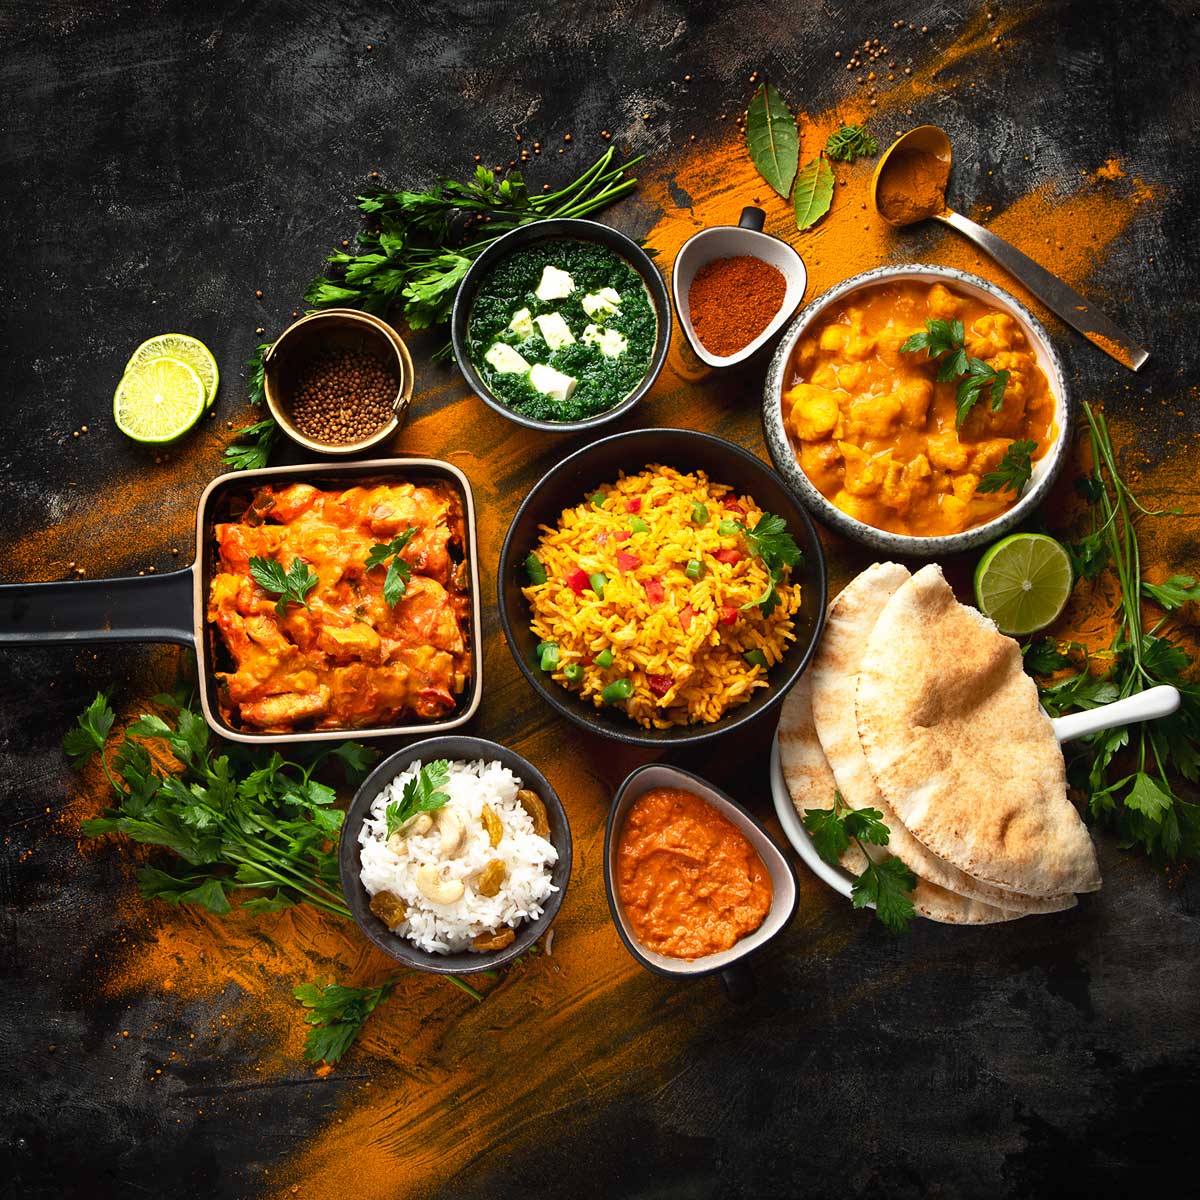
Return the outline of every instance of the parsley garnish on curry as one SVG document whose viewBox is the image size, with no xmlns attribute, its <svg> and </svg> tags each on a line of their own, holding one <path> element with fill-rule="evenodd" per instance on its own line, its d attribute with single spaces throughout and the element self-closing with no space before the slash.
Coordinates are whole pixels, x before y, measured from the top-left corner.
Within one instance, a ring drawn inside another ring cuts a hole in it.
<svg viewBox="0 0 1200 1200">
<path fill-rule="evenodd" d="M 207 615 L 236 669 L 218 672 L 221 716 L 233 726 L 264 732 L 366 728 L 407 719 L 440 720 L 456 708 L 473 667 L 466 631 L 470 599 L 468 573 L 463 553 L 464 519 L 458 492 L 445 483 L 401 483 L 324 491 L 306 484 L 259 488 L 241 520 L 214 527 L 218 558 L 211 584 Z M 305 580 L 305 588 L 288 586 L 295 578 Z"/>
<path fill-rule="evenodd" d="M 831 308 L 800 339 L 792 356 L 789 385 L 783 396 L 784 416 L 801 468 L 821 494 L 854 519 L 893 533 L 914 536 L 952 535 L 994 519 L 1014 505 L 1035 461 L 1044 455 L 1055 439 L 1055 400 L 1029 340 L 1014 316 L 937 283 L 902 282 L 867 286 L 853 292 Z"/>
</svg>

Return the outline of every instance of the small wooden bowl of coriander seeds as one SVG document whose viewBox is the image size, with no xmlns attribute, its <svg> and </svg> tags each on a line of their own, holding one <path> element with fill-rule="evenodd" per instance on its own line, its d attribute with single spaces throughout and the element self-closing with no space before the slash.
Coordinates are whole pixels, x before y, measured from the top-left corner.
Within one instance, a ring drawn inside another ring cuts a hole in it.
<svg viewBox="0 0 1200 1200">
<path fill-rule="evenodd" d="M 264 355 L 264 393 L 270 413 L 289 438 L 305 448 L 326 455 L 347 455 L 367 450 L 387 440 L 401 425 L 412 395 L 414 369 L 407 348 L 397 333 L 379 317 L 352 309 L 325 309 L 308 315 L 291 324 Z"/>
</svg>

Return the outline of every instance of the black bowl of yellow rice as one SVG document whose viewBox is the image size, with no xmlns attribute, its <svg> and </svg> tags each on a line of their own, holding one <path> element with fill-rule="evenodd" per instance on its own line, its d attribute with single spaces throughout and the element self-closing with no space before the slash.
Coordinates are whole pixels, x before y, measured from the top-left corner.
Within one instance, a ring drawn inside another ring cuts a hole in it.
<svg viewBox="0 0 1200 1200">
<path fill-rule="evenodd" d="M 684 429 L 645 429 L 600 439 L 557 464 L 529 491 L 503 541 L 498 573 L 499 610 L 506 639 L 521 671 L 552 708 L 584 728 L 628 744 L 665 748 L 710 740 L 745 725 L 776 705 L 806 667 L 816 647 L 827 603 L 824 555 L 810 519 L 768 464 L 743 448 L 712 435 Z M 780 563 L 778 540 L 753 535 L 779 529 L 779 517 L 799 554 L 798 561 Z"/>
</svg>

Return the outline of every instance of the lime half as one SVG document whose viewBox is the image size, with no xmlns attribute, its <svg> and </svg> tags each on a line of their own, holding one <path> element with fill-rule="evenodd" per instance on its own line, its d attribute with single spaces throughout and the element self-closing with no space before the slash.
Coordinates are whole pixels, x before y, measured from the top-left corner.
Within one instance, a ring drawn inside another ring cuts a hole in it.
<svg viewBox="0 0 1200 1200">
<path fill-rule="evenodd" d="M 215 399 L 219 378 L 217 363 L 209 349 L 199 340 L 189 335 L 178 333 L 167 333 L 150 338 L 141 344 L 134 352 L 124 369 L 127 374 L 157 358 L 170 357 L 185 363 L 192 368 L 204 384 L 206 391 L 206 406 L 211 407 Z"/>
<path fill-rule="evenodd" d="M 1073 583 L 1073 570 L 1067 553 L 1057 541 L 1043 534 L 1019 533 L 1001 540 L 985 552 L 976 569 L 974 580 L 975 596 L 980 610 L 995 622 L 1001 632 L 1014 636 L 1025 635 L 1047 627 L 1059 616 L 1068 601 Z"/>
<path fill-rule="evenodd" d="M 124 374 L 114 395 L 114 415 L 118 428 L 129 437 L 139 442 L 157 444 L 173 441 L 193 426 L 205 410 L 206 389 L 199 375 L 186 363 L 170 357 L 157 357 Z"/>
</svg>

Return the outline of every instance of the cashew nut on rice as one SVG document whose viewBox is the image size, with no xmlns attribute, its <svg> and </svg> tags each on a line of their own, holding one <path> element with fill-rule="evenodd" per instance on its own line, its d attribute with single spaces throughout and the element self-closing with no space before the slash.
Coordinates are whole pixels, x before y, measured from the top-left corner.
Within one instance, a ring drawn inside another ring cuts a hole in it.
<svg viewBox="0 0 1200 1200">
<path fill-rule="evenodd" d="M 445 877 L 442 873 L 442 868 L 435 864 L 424 864 L 417 869 L 415 880 L 417 888 L 426 899 L 436 904 L 451 904 L 461 899 L 465 891 L 465 887 L 461 879 Z"/>
</svg>

